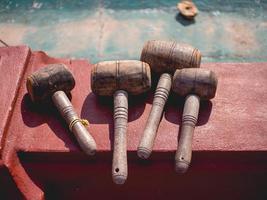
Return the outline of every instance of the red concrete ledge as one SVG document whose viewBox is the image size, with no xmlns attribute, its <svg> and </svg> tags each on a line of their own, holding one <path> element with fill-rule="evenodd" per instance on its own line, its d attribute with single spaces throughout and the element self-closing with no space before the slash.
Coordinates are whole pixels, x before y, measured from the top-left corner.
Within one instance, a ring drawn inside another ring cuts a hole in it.
<svg viewBox="0 0 267 200">
<path fill-rule="evenodd" d="M 21 199 L 23 198 L 20 192 L 16 186 L 16 185 L 9 170 L 1 160 L 0 161 L 0 198 L 3 199 Z"/>
<path fill-rule="evenodd" d="M 24 71 L 28 63 L 29 58 L 31 53 L 30 49 L 26 46 L 20 46 L 22 47 L 2 48 L 0 46 L 0 81 L 1 79 L 0 89 L 1 93 L 0 98 L 0 111 L 1 115 L 0 122 L 0 153 L 2 148 L 2 137 L 4 136 L 4 132 L 10 119 L 10 118 L 16 98 L 18 89 L 20 85 L 21 79 L 23 76 Z"/>
<path fill-rule="evenodd" d="M 158 131 L 153 153 L 150 161 L 144 162 L 139 160 L 136 155 L 136 149 L 151 107 L 153 91 L 146 96 L 142 96 L 130 101 L 128 135 L 129 167 L 129 177 L 125 186 L 117 187 L 111 182 L 111 167 L 113 135 L 112 103 L 105 103 L 99 100 L 90 90 L 90 74 L 91 64 L 84 60 L 54 59 L 41 52 L 32 52 L 24 47 L 1 48 L 0 56 L 7 51 L 18 53 L 18 49 L 24 48 L 23 55 L 31 55 L 25 60 L 21 59 L 21 64 L 14 65 L 16 70 L 21 71 L 21 75 L 13 78 L 19 81 L 5 80 L 13 82 L 13 97 L 15 101 L 10 118 L 10 122 L 4 130 L 2 157 L 4 163 L 8 167 L 17 186 L 26 199 L 41 199 L 45 197 L 49 199 L 55 198 L 60 199 L 83 199 L 89 197 L 147 198 L 164 198 L 168 193 L 172 197 L 212 197 L 218 199 L 218 194 L 229 199 L 245 199 L 251 197 L 258 199 L 266 196 L 264 180 L 266 180 L 267 162 L 267 91 L 267 63 L 216 63 L 204 64 L 200 66 L 212 70 L 217 74 L 219 80 L 217 93 L 215 99 L 201 104 L 199 123 L 195 130 L 192 167 L 187 175 L 181 177 L 175 174 L 173 169 L 174 155 L 177 145 L 177 139 L 183 105 L 183 100 L 171 95 Z M 72 102 L 78 113 L 90 122 L 89 130 L 96 140 L 98 147 L 97 156 L 92 158 L 85 156 L 80 150 L 73 136 L 68 132 L 68 128 L 55 109 L 51 108 L 37 108 L 32 105 L 27 95 L 25 84 L 28 75 L 43 65 L 60 62 L 67 64 L 76 79 L 76 86 L 72 92 Z M 205 177 L 208 181 L 204 181 L 207 187 L 201 186 Z M 252 185 L 253 181 L 258 183 L 257 188 Z M 107 192 L 103 193 L 103 185 Z M 136 193 L 130 197 L 128 193 Z M 1 69 L 5 66 L 0 63 Z M 236 195 L 235 190 L 241 193 Z M 181 191 L 189 191 L 185 194 Z M 6 68 L 12 70 L 15 68 Z"/>
</svg>

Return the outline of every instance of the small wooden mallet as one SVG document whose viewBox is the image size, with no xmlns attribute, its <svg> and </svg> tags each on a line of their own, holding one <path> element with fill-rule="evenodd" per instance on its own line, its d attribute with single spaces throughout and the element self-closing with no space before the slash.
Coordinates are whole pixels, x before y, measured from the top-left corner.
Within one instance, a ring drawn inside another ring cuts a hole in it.
<svg viewBox="0 0 267 200">
<path fill-rule="evenodd" d="M 192 143 L 195 126 L 197 122 L 198 118 L 200 103 L 200 99 L 206 100 L 214 98 L 216 92 L 217 86 L 217 78 L 214 72 L 209 70 L 200 68 L 196 69 L 190 68 L 192 69 L 186 69 L 176 70 L 173 78 L 172 91 L 185 98 L 185 101 L 182 118 L 182 122 L 179 142 L 178 143 L 178 148 L 176 152 L 175 159 L 175 168 L 176 172 L 181 173 L 185 173 L 190 165 L 192 154 Z"/>
<path fill-rule="evenodd" d="M 189 45 L 175 42 L 153 40 L 149 41 L 144 45 L 141 56 L 141 61 L 145 62 L 149 64 L 153 72 L 161 74 L 155 93 L 153 101 L 151 110 L 141 139 L 138 148 L 137 153 L 140 158 L 147 159 L 150 155 L 152 151 L 156 134 L 158 129 L 165 104 L 168 98 L 171 87 L 172 81 L 172 76 L 176 69 L 187 68 L 199 68 L 201 60 L 201 55 L 199 50 Z"/>
<path fill-rule="evenodd" d="M 66 94 L 68 94 L 73 89 L 75 85 L 75 81 L 73 76 L 64 64 L 51 64 L 39 69 L 39 70 L 28 76 L 26 84 L 28 92 L 33 102 L 38 102 L 45 103 L 51 100 L 51 99 L 58 110 L 69 126 L 70 131 L 73 132 L 80 146 L 85 153 L 89 155 L 94 155 L 96 151 L 96 144 L 93 138 L 89 133 L 85 127 L 84 120 L 80 119 L 76 113 L 71 103 Z"/>
<path fill-rule="evenodd" d="M 91 72 L 91 84 L 92 90 L 96 95 L 105 96 L 113 96 L 114 100 L 114 148 L 113 152 L 112 175 L 113 181 L 117 184 L 124 184 L 127 178 L 128 173 L 127 160 L 127 139 L 126 135 L 127 131 L 128 115 L 128 93 L 132 95 L 136 95 L 141 94 L 149 90 L 151 86 L 151 76 L 150 69 L 149 65 L 145 63 L 140 61 L 128 60 L 122 61 L 108 61 L 102 62 L 95 64 Z"/>
</svg>

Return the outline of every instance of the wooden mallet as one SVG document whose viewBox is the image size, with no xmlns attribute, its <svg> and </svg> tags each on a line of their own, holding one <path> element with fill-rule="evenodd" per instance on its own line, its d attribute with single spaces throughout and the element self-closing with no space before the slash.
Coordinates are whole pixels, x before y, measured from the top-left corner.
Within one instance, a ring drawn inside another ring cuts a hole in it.
<svg viewBox="0 0 267 200">
<path fill-rule="evenodd" d="M 165 104 L 168 98 L 171 87 L 172 81 L 172 76 L 176 69 L 187 68 L 199 68 L 201 60 L 201 55 L 198 49 L 186 44 L 181 44 L 174 42 L 153 40 L 149 41 L 144 45 L 141 56 L 141 61 L 148 63 L 153 71 L 156 73 L 161 74 L 155 93 L 153 101 L 151 110 L 145 127 L 144 132 L 139 144 L 138 148 L 137 153 L 140 158 L 147 159 L 150 155 L 153 148 L 154 142 L 161 118 Z"/>
<path fill-rule="evenodd" d="M 183 111 L 181 129 L 179 142 L 175 157 L 175 168 L 176 172 L 181 173 L 185 173 L 190 165 L 192 154 L 192 143 L 194 130 L 198 119 L 200 100 L 201 99 L 205 100 L 214 98 L 216 92 L 217 84 L 217 78 L 214 72 L 206 69 L 198 68 L 200 69 L 186 69 L 176 70 L 174 75 L 173 80 L 172 90 L 179 95 L 185 98 L 185 102 Z"/>
<path fill-rule="evenodd" d="M 127 131 L 128 115 L 128 93 L 132 95 L 137 95 L 145 92 L 149 90 L 151 86 L 151 76 L 150 69 L 149 65 L 140 61 L 127 60 L 123 61 L 108 61 L 102 62 L 95 64 L 91 72 L 91 84 L 92 90 L 96 95 L 105 96 L 113 96 L 114 100 L 114 149 L 113 153 L 112 174 L 113 181 L 117 184 L 122 184 L 126 181 L 128 173 L 127 160 L 127 139 L 126 135 Z"/>
<path fill-rule="evenodd" d="M 64 64 L 52 64 L 44 67 L 35 72 L 29 76 L 28 76 L 26 85 L 29 94 L 33 102 L 45 103 L 52 100 L 54 104 L 58 110 L 69 126 L 70 131 L 73 132 L 80 146 L 85 153 L 89 155 L 94 155 L 96 151 L 96 144 L 93 138 L 89 133 L 85 127 L 84 120 L 80 119 L 76 113 L 71 103 L 66 94 L 68 94 L 73 89 L 75 85 L 75 81 L 73 76 Z"/>
</svg>

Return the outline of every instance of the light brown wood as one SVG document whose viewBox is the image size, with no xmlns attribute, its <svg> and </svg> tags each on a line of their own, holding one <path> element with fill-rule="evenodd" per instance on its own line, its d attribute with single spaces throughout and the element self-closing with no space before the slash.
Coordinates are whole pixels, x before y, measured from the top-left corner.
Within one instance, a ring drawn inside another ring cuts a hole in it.
<svg viewBox="0 0 267 200">
<path fill-rule="evenodd" d="M 130 95 L 137 95 L 142 93 L 150 89 L 151 83 L 151 75 L 150 68 L 148 64 L 140 61 L 134 60 L 124 60 L 122 61 L 106 61 L 95 64 L 91 72 L 91 87 L 93 92 L 98 95 L 105 96 L 112 96 L 116 90 L 120 90 L 119 89 L 127 91 Z"/>
<path fill-rule="evenodd" d="M 156 136 L 157 131 L 161 118 L 165 104 L 169 95 L 169 92 L 171 88 L 172 78 L 172 76 L 168 73 L 163 73 L 160 77 L 155 93 L 152 106 L 144 131 L 143 135 L 138 146 L 137 153 L 140 158 L 147 159 L 150 155 L 151 154 Z"/>
<path fill-rule="evenodd" d="M 168 98 L 172 82 L 172 75 L 176 69 L 187 68 L 199 68 L 201 60 L 201 55 L 199 51 L 195 48 L 189 45 L 175 42 L 153 40 L 149 41 L 144 45 L 141 56 L 141 60 L 148 63 L 153 71 L 157 73 L 163 73 L 160 78 L 155 94 L 150 114 L 149 115 L 144 132 L 138 147 L 137 153 L 140 158 L 147 159 L 151 154 L 159 125 L 165 104 Z"/>
<path fill-rule="evenodd" d="M 214 72 L 211 71 L 206 69 L 200 68 L 198 69 L 184 69 L 178 70 L 174 73 L 173 80 L 172 90 L 176 93 L 181 96 L 185 96 L 191 93 L 196 94 L 202 98 L 200 99 L 211 99 L 215 97 L 217 86 L 217 78 Z"/>
<path fill-rule="evenodd" d="M 69 93 L 75 86 L 75 81 L 73 76 L 71 73 L 64 64 L 50 64 L 36 71 L 29 76 L 28 76 L 26 84 L 29 94 L 33 102 L 43 102 L 50 101 L 52 96 L 54 92 L 59 91 L 64 91 L 65 93 Z"/>
<path fill-rule="evenodd" d="M 114 93 L 114 151 L 113 155 L 112 172 L 113 181 L 117 184 L 123 184 L 126 180 L 128 175 L 127 156 L 127 133 L 128 111 L 128 93 L 122 90 L 119 90 Z"/>
<path fill-rule="evenodd" d="M 178 148 L 176 152 L 175 159 L 175 168 L 176 172 L 181 173 L 185 173 L 187 170 L 190 164 L 192 155 L 192 147 L 193 135 L 196 123 L 197 123 L 199 110 L 200 100 L 199 96 L 193 94 L 189 94 L 186 98 L 185 101 L 182 119 L 181 131 L 180 136 L 178 143 Z"/>
<path fill-rule="evenodd" d="M 174 41 L 151 40 L 151 41 L 146 42 L 144 46 L 142 51 L 140 60 L 149 64 L 153 72 L 158 73 L 162 73 L 167 72 L 173 74 L 176 69 L 189 68 L 196 68 L 200 67 L 201 58 L 201 54 L 199 50 L 195 48 L 190 45 L 182 43 L 178 43 Z"/>
<path fill-rule="evenodd" d="M 64 118 L 67 123 L 68 124 L 72 124 L 70 123 L 74 122 L 72 126 L 70 131 L 73 132 L 74 135 L 83 151 L 88 155 L 94 155 L 96 152 L 96 144 L 93 138 L 82 123 L 74 109 L 71 103 L 66 95 L 63 91 L 57 91 L 52 95 L 52 99 L 59 112 L 60 112 L 62 117 Z"/>
<path fill-rule="evenodd" d="M 135 95 L 143 93 L 149 90 L 151 86 L 151 78 L 150 69 L 149 65 L 145 63 L 140 61 L 130 60 L 124 61 L 109 61 L 101 62 L 95 65 L 94 66 L 91 73 L 91 83 L 92 91 L 97 95 L 108 96 L 113 95 L 114 99 L 114 146 L 113 155 L 112 172 L 112 176 L 114 183 L 119 184 L 124 184 L 126 180 L 128 175 L 127 156 L 127 137 L 128 105 L 128 94 Z"/>
<path fill-rule="evenodd" d="M 185 69 L 177 70 L 174 75 L 173 81 L 172 90 L 178 94 L 185 97 L 185 103 L 183 113 L 181 129 L 179 142 L 175 157 L 175 168 L 176 172 L 181 173 L 185 173 L 188 169 L 190 165 L 191 161 L 192 153 L 192 144 L 194 131 L 198 118 L 200 102 L 200 99 L 209 99 L 214 98 L 216 92 L 217 86 L 217 78 L 214 72 L 204 69 L 198 68 L 200 69 Z"/>
<path fill-rule="evenodd" d="M 93 138 L 81 122 L 66 94 L 70 92 L 75 86 L 75 81 L 73 76 L 64 64 L 54 64 L 52 65 L 48 65 L 40 69 L 29 76 L 26 84 L 28 92 L 33 102 L 41 102 L 43 107 L 43 104 L 52 100 L 54 104 L 65 120 L 69 125 L 72 124 L 71 132 L 73 132 L 80 146 L 84 152 L 88 155 L 94 155 L 96 151 L 96 144 Z"/>
</svg>

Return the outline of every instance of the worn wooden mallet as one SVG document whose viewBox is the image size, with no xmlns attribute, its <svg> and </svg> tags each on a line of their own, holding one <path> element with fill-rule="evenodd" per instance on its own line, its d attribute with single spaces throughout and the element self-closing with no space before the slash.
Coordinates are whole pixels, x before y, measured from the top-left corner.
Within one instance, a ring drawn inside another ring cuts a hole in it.
<svg viewBox="0 0 267 200">
<path fill-rule="evenodd" d="M 148 63 L 153 71 L 156 73 L 161 74 L 155 93 L 153 101 L 152 108 L 145 127 L 144 132 L 138 147 L 137 153 L 140 158 L 147 159 L 151 154 L 154 142 L 161 118 L 165 104 L 168 98 L 172 82 L 172 75 L 176 69 L 187 68 L 196 68 L 200 66 L 201 59 L 201 55 L 198 49 L 186 44 L 181 44 L 174 42 L 151 40 L 153 41 L 149 41 L 144 45 L 141 56 L 141 61 Z"/>
<path fill-rule="evenodd" d="M 193 135 L 196 123 L 197 123 L 200 103 L 200 99 L 206 100 L 214 98 L 216 92 L 217 84 L 217 78 L 214 72 L 204 69 L 198 68 L 200 69 L 186 69 L 176 70 L 174 75 L 173 80 L 172 90 L 179 95 L 185 97 L 185 101 L 182 118 L 182 122 L 179 142 L 175 157 L 175 168 L 176 172 L 181 173 L 185 173 L 190 165 L 192 154 L 192 145 Z"/>
<path fill-rule="evenodd" d="M 29 76 L 28 76 L 26 85 L 32 101 L 38 103 L 36 102 L 46 103 L 52 99 L 53 103 L 66 121 L 69 126 L 70 131 L 73 132 L 80 146 L 85 153 L 89 155 L 94 155 L 96 151 L 96 144 L 93 138 L 86 129 L 84 125 L 84 120 L 80 119 L 76 113 L 73 107 L 66 94 L 68 94 L 73 89 L 75 85 L 75 81 L 73 76 L 64 64 L 52 64 L 44 67 L 35 72 Z"/>
<path fill-rule="evenodd" d="M 108 61 L 102 62 L 95 64 L 91 72 L 91 84 L 92 90 L 95 94 L 103 96 L 113 96 L 114 100 L 114 149 L 113 153 L 112 174 L 113 181 L 117 184 L 122 184 L 126 181 L 128 173 L 127 160 L 127 137 L 126 139 L 128 116 L 128 93 L 132 95 L 137 95 L 145 92 L 149 90 L 151 86 L 151 76 L 150 69 L 149 65 L 140 61 L 126 60 L 124 61 Z"/>
</svg>

